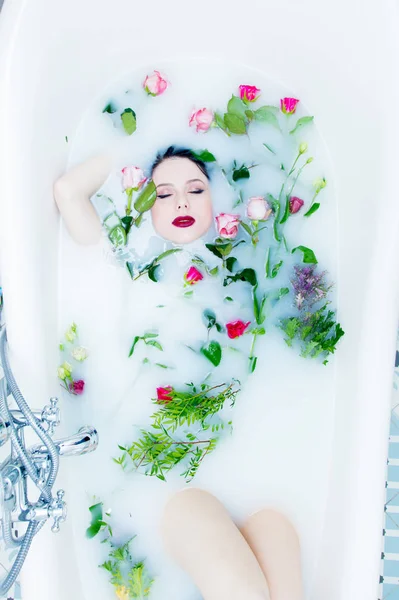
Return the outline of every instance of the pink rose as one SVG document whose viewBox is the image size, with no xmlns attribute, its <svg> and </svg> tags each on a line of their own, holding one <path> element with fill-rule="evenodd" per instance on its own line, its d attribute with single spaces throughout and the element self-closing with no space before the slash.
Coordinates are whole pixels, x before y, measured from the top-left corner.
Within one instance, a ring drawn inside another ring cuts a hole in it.
<svg viewBox="0 0 399 600">
<path fill-rule="evenodd" d="M 269 205 L 263 197 L 252 197 L 248 199 L 247 210 L 247 216 L 252 220 L 267 220 L 271 214 L 272 210 Z"/>
<path fill-rule="evenodd" d="M 298 102 L 299 104 L 299 99 L 287 97 L 280 99 L 280 104 L 281 110 L 284 114 L 288 114 L 289 115 L 295 113 Z"/>
<path fill-rule="evenodd" d="M 69 384 L 69 390 L 73 393 L 79 395 L 83 394 L 84 390 L 85 382 L 82 380 L 74 380 L 73 382 Z"/>
<path fill-rule="evenodd" d="M 240 221 L 240 215 L 235 214 L 220 213 L 216 218 L 216 223 L 218 232 L 220 236 L 227 239 L 231 239 L 235 238 L 238 232 L 239 225 Z"/>
<path fill-rule="evenodd" d="M 304 204 L 304 201 L 298 197 L 292 196 L 289 201 L 289 210 L 291 214 L 295 214 L 296 213 L 301 209 Z"/>
<path fill-rule="evenodd" d="M 239 92 L 241 100 L 249 102 L 253 102 L 256 101 L 260 94 L 261 90 L 256 87 L 257 86 L 245 85 L 240 85 L 239 88 Z"/>
<path fill-rule="evenodd" d="M 229 338 L 232 339 L 242 336 L 250 324 L 250 322 L 245 323 L 241 320 L 237 320 L 226 324 L 227 332 Z"/>
<path fill-rule="evenodd" d="M 203 279 L 203 275 L 202 274 L 195 266 L 191 266 L 186 273 L 185 272 L 184 278 L 187 284 L 192 285 L 202 280 Z"/>
<path fill-rule="evenodd" d="M 122 176 L 123 174 L 122 183 L 124 190 L 133 189 L 137 190 L 141 188 L 143 184 L 148 180 L 144 175 L 143 171 L 138 167 L 133 166 L 129 166 L 122 169 Z"/>
<path fill-rule="evenodd" d="M 156 389 L 157 393 L 157 401 L 160 402 L 169 402 L 173 399 L 172 397 L 173 387 L 171 386 L 167 386 L 165 387 L 159 387 Z"/>
<path fill-rule="evenodd" d="M 204 108 L 197 110 L 193 110 L 189 122 L 189 126 L 195 126 L 197 132 L 206 132 L 211 126 L 213 122 L 214 116 L 212 111 L 206 108 Z"/>
<path fill-rule="evenodd" d="M 167 80 L 163 78 L 159 72 L 155 70 L 153 75 L 146 77 L 143 83 L 143 88 L 149 95 L 153 96 L 157 96 L 163 93 L 166 89 L 168 85 Z"/>
</svg>

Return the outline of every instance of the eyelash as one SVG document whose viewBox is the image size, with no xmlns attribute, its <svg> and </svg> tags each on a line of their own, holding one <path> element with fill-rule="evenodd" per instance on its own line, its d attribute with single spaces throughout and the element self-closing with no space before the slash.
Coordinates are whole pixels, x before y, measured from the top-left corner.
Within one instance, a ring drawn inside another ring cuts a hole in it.
<svg viewBox="0 0 399 600">
<path fill-rule="evenodd" d="M 164 195 L 158 194 L 157 197 L 158 198 L 162 199 L 170 197 L 173 194 L 162 194 Z M 196 194 L 200 194 L 204 192 L 204 190 L 200 189 L 202 190 L 194 190 L 188 193 Z"/>
</svg>

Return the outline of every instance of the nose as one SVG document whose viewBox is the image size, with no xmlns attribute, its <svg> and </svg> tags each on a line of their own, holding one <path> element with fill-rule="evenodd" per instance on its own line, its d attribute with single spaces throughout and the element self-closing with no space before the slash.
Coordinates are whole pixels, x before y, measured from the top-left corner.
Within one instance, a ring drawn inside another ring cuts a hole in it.
<svg viewBox="0 0 399 600">
<path fill-rule="evenodd" d="M 176 195 L 176 209 L 180 211 L 183 210 L 189 210 L 190 205 L 189 202 L 188 198 L 185 193 L 181 193 Z"/>
</svg>

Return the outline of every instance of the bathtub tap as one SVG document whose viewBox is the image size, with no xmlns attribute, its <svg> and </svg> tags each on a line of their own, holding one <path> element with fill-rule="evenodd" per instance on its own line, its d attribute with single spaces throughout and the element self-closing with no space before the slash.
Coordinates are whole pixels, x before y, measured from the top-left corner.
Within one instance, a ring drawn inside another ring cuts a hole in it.
<svg viewBox="0 0 399 600">
<path fill-rule="evenodd" d="M 55 429 L 60 424 L 60 412 L 57 398 L 51 398 L 50 403 L 41 410 L 32 410 L 23 397 L 15 379 L 9 363 L 6 340 L 6 330 L 4 324 L 0 329 L 0 362 L 5 374 L 0 380 L 0 446 L 11 443 L 10 455 L 0 464 L 0 538 L 4 539 L 6 547 L 18 547 L 19 551 L 8 574 L 0 584 L 0 597 L 4 596 L 14 583 L 21 569 L 34 537 L 49 519 L 53 519 L 51 530 L 56 533 L 67 516 L 67 506 L 64 500 L 65 490 L 58 490 L 54 496 L 52 491 L 58 472 L 59 456 L 76 456 L 94 451 L 98 444 L 98 434 L 94 427 L 84 426 L 74 435 L 57 440 L 51 439 Z M 25 438 L 25 431 L 34 432 L 41 442 L 27 448 Z M 10 410 L 9 397 L 14 400 L 18 408 Z M 21 536 L 20 527 L 24 525 L 27 527 Z"/>
</svg>

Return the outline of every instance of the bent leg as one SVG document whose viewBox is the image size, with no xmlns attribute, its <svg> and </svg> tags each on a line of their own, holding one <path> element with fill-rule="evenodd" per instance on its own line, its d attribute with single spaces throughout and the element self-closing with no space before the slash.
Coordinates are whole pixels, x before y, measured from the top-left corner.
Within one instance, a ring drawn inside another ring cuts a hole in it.
<svg viewBox="0 0 399 600">
<path fill-rule="evenodd" d="M 247 541 L 256 557 L 268 582 L 271 600 L 303 600 L 304 596 L 301 570 L 300 547 L 298 536 L 294 528 L 285 516 L 271 509 L 265 509 L 256 513 L 249 518 L 241 529 L 243 535 Z"/>
<path fill-rule="evenodd" d="M 265 578 L 255 557 L 242 535 L 231 519 L 223 505 L 212 495 L 199 489 L 189 488 L 174 495 L 166 506 L 162 520 L 162 534 L 167 551 L 192 578 L 205 600 L 269 600 L 270 596 Z"/>
</svg>

